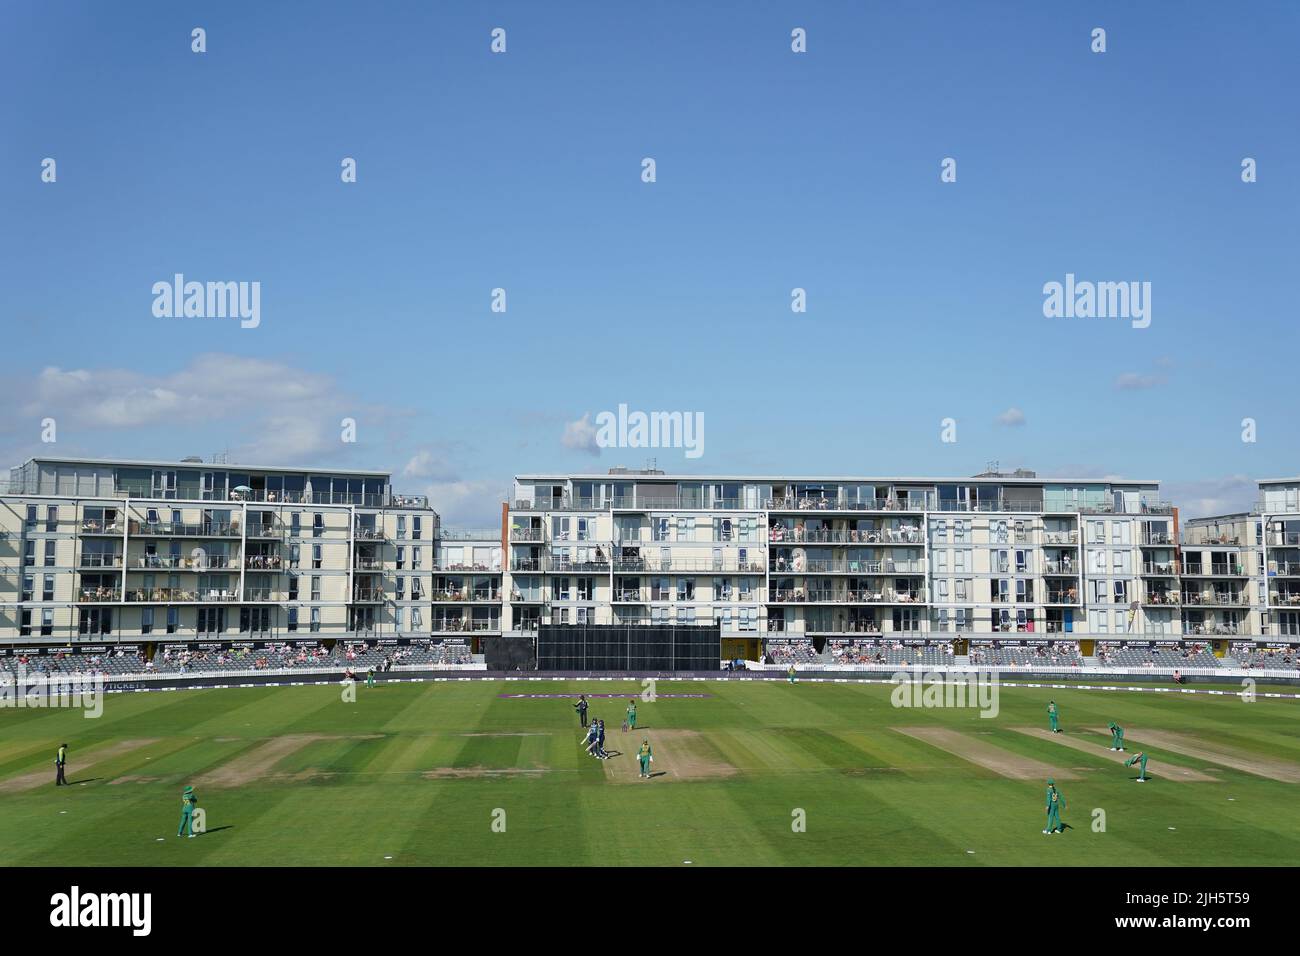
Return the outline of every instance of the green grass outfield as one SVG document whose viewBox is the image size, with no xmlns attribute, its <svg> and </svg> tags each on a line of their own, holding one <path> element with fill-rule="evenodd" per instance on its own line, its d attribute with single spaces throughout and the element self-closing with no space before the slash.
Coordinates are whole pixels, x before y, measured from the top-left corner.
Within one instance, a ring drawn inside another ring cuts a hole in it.
<svg viewBox="0 0 1300 956">
<path fill-rule="evenodd" d="M 473 681 L 360 686 L 356 703 L 344 703 L 338 686 L 205 690 L 109 695 L 100 720 L 69 710 L 0 709 L 0 865 L 683 865 L 1085 865 L 1089 866 L 1294 865 L 1300 858 L 1300 782 L 1300 717 L 1300 701 L 1003 686 L 997 719 L 981 719 L 973 709 L 895 709 L 887 684 L 659 681 L 657 702 L 638 705 L 662 775 L 642 782 L 633 770 L 636 738 L 619 730 L 634 681 Z M 1219 762 L 1151 746 L 1148 784 L 1114 762 L 1099 731 L 1112 718 L 1128 728 L 1130 751 L 1142 746 L 1142 729 L 1175 734 L 1214 751 Z M 607 718 L 609 747 L 626 753 L 605 763 L 582 754 L 572 700 L 502 698 L 502 693 L 557 694 L 618 693 L 622 699 L 593 701 L 592 713 Z M 1042 836 L 1044 779 L 1022 771 L 1036 762 L 1056 768 L 1070 831 Z M 181 789 L 195 784 L 210 832 L 192 840 L 176 839 Z M 1057 700 L 1072 747 L 1012 729 L 1045 726 L 1048 697 Z M 68 789 L 53 787 L 53 752 L 64 739 L 70 744 Z M 1225 767 L 1225 753 L 1281 778 Z M 1106 832 L 1092 831 L 1094 807 L 1105 811 Z M 806 833 L 791 830 L 795 808 L 806 813 Z M 1200 772 L 1198 782 L 1172 778 L 1181 768 Z M 492 831 L 496 810 L 505 812 L 505 832 Z M 936 746 L 926 728 L 953 731 Z M 709 694 L 704 699 L 671 699 L 668 694 Z M 1012 769 L 989 769 L 990 753 Z"/>
</svg>

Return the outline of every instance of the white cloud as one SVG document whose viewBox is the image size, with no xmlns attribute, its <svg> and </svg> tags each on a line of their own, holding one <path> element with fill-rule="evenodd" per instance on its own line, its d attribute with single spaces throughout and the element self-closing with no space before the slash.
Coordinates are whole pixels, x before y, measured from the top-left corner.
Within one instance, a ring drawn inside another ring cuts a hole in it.
<svg viewBox="0 0 1300 956">
<path fill-rule="evenodd" d="M 593 456 L 599 456 L 600 449 L 597 443 L 597 430 L 590 420 L 590 413 L 585 413 L 582 418 L 565 424 L 564 431 L 561 441 L 565 448 L 583 451 Z"/>
<path fill-rule="evenodd" d="M 428 496 L 430 507 L 437 512 L 443 526 L 482 529 L 501 527 L 501 506 L 510 482 L 485 479 L 436 481 L 428 483 L 422 492 Z"/>
<path fill-rule="evenodd" d="M 0 404 L 17 410 L 17 417 L 35 421 L 53 417 L 59 428 L 60 451 L 70 451 L 72 446 L 120 455 L 126 445 L 188 445 L 175 454 L 225 449 L 233 460 L 274 465 L 352 461 L 361 442 L 381 442 L 387 427 L 404 414 L 401 410 L 363 403 L 330 376 L 267 359 L 209 352 L 172 371 L 142 372 L 120 368 L 45 368 L 33 378 L 0 379 Z M 356 419 L 358 443 L 344 443 L 342 419 Z M 139 434 L 129 439 L 118 433 L 132 430 Z M 208 442 L 210 447 L 192 447 L 197 442 Z"/>
<path fill-rule="evenodd" d="M 1122 390 L 1142 390 L 1152 388 L 1166 383 L 1166 378 L 1161 375 L 1126 372 L 1118 376 L 1115 382 L 1115 388 Z"/>
<path fill-rule="evenodd" d="M 1259 499 L 1257 483 L 1245 474 L 1235 474 L 1218 478 L 1192 481 L 1170 481 L 1162 483 L 1162 496 L 1180 509 L 1182 520 L 1251 511 Z"/>
<path fill-rule="evenodd" d="M 1009 427 L 1018 427 L 1023 426 L 1026 422 L 1026 417 L 1022 410 L 1016 407 L 1011 407 L 999 415 L 997 420 L 998 424 Z"/>
</svg>

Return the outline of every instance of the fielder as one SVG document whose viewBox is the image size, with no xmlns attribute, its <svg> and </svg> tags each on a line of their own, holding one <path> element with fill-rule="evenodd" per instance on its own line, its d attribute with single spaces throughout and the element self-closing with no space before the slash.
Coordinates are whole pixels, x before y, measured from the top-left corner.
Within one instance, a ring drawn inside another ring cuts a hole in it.
<svg viewBox="0 0 1300 956">
<path fill-rule="evenodd" d="M 1112 733 L 1112 740 L 1110 750 L 1115 751 L 1124 752 L 1125 749 L 1123 744 L 1124 732 L 1123 728 L 1113 721 L 1107 724 Z"/>
<path fill-rule="evenodd" d="M 177 837 L 188 834 L 189 839 L 195 836 L 192 827 L 192 816 L 197 800 L 193 786 L 187 786 L 184 790 L 182 800 L 182 814 Z"/>
<path fill-rule="evenodd" d="M 1047 710 L 1050 723 L 1050 729 L 1052 733 L 1059 733 L 1059 718 L 1057 706 L 1054 701 L 1050 701 Z"/>
<path fill-rule="evenodd" d="M 646 738 L 638 751 L 637 757 L 639 762 L 640 772 L 639 777 L 647 780 L 650 776 L 650 764 L 653 760 L 652 748 Z"/>
<path fill-rule="evenodd" d="M 372 665 L 367 672 L 367 679 L 366 684 L 368 688 L 375 688 L 375 669 Z"/>
<path fill-rule="evenodd" d="M 1148 758 L 1145 752 L 1138 752 L 1123 764 L 1128 767 L 1136 763 L 1140 762 L 1140 774 L 1135 782 L 1146 782 L 1146 776 L 1145 772 Z"/>
<path fill-rule="evenodd" d="M 796 670 L 794 665 L 790 665 L 788 672 L 788 677 L 789 683 L 794 684 L 796 681 Z"/>
<path fill-rule="evenodd" d="M 1046 800 L 1047 828 L 1041 831 L 1045 834 L 1053 834 L 1064 831 L 1064 827 L 1060 817 L 1060 811 L 1065 804 L 1064 798 L 1056 788 L 1053 779 L 1048 779 L 1047 783 Z"/>
<path fill-rule="evenodd" d="M 636 723 L 637 715 L 635 699 L 630 699 L 627 711 L 627 723 L 626 728 L 632 730 L 636 730 Z"/>
</svg>

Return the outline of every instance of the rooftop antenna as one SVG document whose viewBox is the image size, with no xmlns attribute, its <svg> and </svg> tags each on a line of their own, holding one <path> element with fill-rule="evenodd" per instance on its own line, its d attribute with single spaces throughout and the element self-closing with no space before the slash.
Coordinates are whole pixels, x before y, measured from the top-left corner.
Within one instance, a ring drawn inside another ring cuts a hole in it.
<svg viewBox="0 0 1300 956">
<path fill-rule="evenodd" d="M 986 466 L 986 470 L 991 473 L 996 474 L 1000 471 L 1000 461 L 989 461 Z"/>
</svg>

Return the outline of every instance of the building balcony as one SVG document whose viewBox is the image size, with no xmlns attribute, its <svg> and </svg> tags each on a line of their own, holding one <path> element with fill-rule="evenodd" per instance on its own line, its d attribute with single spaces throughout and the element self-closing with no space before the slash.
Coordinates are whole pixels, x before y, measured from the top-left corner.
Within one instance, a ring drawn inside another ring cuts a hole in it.
<svg viewBox="0 0 1300 956">
<path fill-rule="evenodd" d="M 383 527 L 366 527 L 358 526 L 353 529 L 353 536 L 356 541 L 382 541 L 386 539 L 386 535 Z"/>
<path fill-rule="evenodd" d="M 1300 607 L 1300 592 L 1271 591 L 1269 595 L 1269 602 L 1272 607 L 1286 608 L 1295 607 Z"/>
<path fill-rule="evenodd" d="M 925 603 L 925 590 L 899 590 L 887 588 L 876 590 L 849 590 L 835 591 L 823 589 L 806 590 L 802 588 L 773 589 L 767 603 L 778 604 L 805 603 L 862 603 L 885 604 L 914 604 Z"/>
<path fill-rule="evenodd" d="M 1044 603 L 1045 605 L 1066 606 L 1077 606 L 1081 604 L 1079 597 L 1079 592 L 1073 588 L 1061 590 L 1049 588 L 1046 593 Z"/>
<path fill-rule="evenodd" d="M 153 523 L 132 521 L 130 523 L 129 535 L 134 537 L 201 538 L 240 538 L 241 534 L 239 522 L 222 523 L 216 522 L 188 523 L 158 522 Z"/>
<path fill-rule="evenodd" d="M 1072 561 L 1060 561 L 1046 560 L 1044 564 L 1043 572 L 1044 576 L 1062 576 L 1077 577 L 1080 573 L 1080 569 L 1079 565 Z"/>
<path fill-rule="evenodd" d="M 124 533 L 125 527 L 124 523 L 120 520 L 109 522 L 91 519 L 81 521 L 80 534 L 84 536 L 101 535 L 111 535 L 120 536 Z"/>
<path fill-rule="evenodd" d="M 1300 563 L 1290 562 L 1271 563 L 1269 571 L 1269 576 L 1291 577 L 1300 576 Z"/>
<path fill-rule="evenodd" d="M 429 594 L 429 599 L 433 602 L 495 603 L 501 601 L 501 593 L 497 591 L 486 592 L 476 591 L 434 591 Z"/>
<path fill-rule="evenodd" d="M 128 588 L 124 599 L 129 603 L 238 603 L 240 598 L 236 588 L 213 588 L 197 589 L 175 588 Z"/>
<path fill-rule="evenodd" d="M 1158 547 L 1174 547 L 1177 543 L 1172 534 L 1167 532 L 1148 532 L 1140 535 L 1139 538 L 1141 546 Z"/>
<path fill-rule="evenodd" d="M 1148 591 L 1143 594 L 1142 601 L 1143 605 L 1162 606 L 1177 606 L 1181 604 L 1181 594 L 1176 591 Z"/>
<path fill-rule="evenodd" d="M 1178 562 L 1149 562 L 1142 565 L 1141 576 L 1171 577 L 1176 576 L 1180 573 L 1180 568 Z"/>
<path fill-rule="evenodd" d="M 119 553 L 110 554 L 100 553 L 84 553 L 79 557 L 77 567 L 82 569 L 91 568 L 121 568 L 123 563 L 123 556 Z"/>
<path fill-rule="evenodd" d="M 1202 564 L 1185 565 L 1181 575 L 1185 577 L 1244 577 L 1248 576 L 1243 565 L 1212 565 L 1208 567 Z"/>
<path fill-rule="evenodd" d="M 382 603 L 385 598 L 385 593 L 382 589 L 366 588 L 355 588 L 352 594 L 352 603 Z"/>
<path fill-rule="evenodd" d="M 1243 592 L 1213 592 L 1183 591 L 1182 596 L 1182 604 L 1192 606 L 1209 606 L 1232 607 L 1251 606 L 1251 601 L 1249 595 Z"/>
<path fill-rule="evenodd" d="M 122 595 L 121 589 L 108 587 L 95 587 L 93 588 L 82 588 L 76 594 L 76 603 L 117 603 L 121 601 Z"/>
<path fill-rule="evenodd" d="M 538 528 L 519 528 L 518 527 L 510 529 L 509 540 L 512 542 L 540 542 L 544 540 L 544 529 Z"/>
<path fill-rule="evenodd" d="M 1185 547 L 1243 547 L 1250 543 L 1237 533 L 1207 529 L 1193 529 L 1183 531 L 1181 544 Z"/>
<path fill-rule="evenodd" d="M 1077 547 L 1079 540 L 1079 536 L 1077 531 L 1052 531 L 1043 533 L 1042 539 L 1044 547 Z"/>
<path fill-rule="evenodd" d="M 257 555 L 250 555 L 245 558 L 244 567 L 249 570 L 272 571 L 278 571 L 282 569 L 285 563 L 279 554 L 259 554 Z"/>
<path fill-rule="evenodd" d="M 382 571 L 384 566 L 384 562 L 376 558 L 356 557 L 353 564 L 354 570 L 365 571 Z"/>
</svg>

